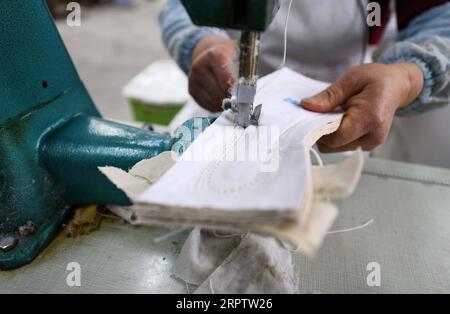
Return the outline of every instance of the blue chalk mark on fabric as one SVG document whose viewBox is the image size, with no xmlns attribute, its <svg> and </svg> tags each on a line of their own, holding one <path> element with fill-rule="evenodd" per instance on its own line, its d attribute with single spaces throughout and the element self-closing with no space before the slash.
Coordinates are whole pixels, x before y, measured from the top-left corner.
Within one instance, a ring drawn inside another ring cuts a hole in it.
<svg viewBox="0 0 450 314">
<path fill-rule="evenodd" d="M 284 98 L 283 101 L 284 101 L 291 104 L 296 106 L 301 107 L 301 105 L 300 101 L 287 97 L 288 98 Z"/>
</svg>

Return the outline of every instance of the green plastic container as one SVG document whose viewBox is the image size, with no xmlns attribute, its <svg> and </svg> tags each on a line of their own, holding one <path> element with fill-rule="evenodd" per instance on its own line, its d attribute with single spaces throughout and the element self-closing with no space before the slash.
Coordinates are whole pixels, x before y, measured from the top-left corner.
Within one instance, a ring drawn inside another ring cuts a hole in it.
<svg viewBox="0 0 450 314">
<path fill-rule="evenodd" d="M 144 102 L 137 100 L 129 99 L 133 114 L 135 120 L 141 122 L 148 124 L 154 124 L 168 126 L 173 119 L 176 115 L 182 108 L 184 104 L 153 105 L 144 103 Z"/>
<path fill-rule="evenodd" d="M 155 62 L 129 82 L 123 91 L 123 95 L 127 98 L 132 110 L 135 120 L 144 123 L 168 126 L 173 119 L 189 99 L 186 76 L 173 61 L 167 60 Z"/>
</svg>

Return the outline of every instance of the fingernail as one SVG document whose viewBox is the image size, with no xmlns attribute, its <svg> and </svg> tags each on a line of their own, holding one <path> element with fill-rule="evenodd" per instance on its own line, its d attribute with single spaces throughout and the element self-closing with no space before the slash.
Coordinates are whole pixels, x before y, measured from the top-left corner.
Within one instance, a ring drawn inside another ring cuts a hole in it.
<svg viewBox="0 0 450 314">
<path fill-rule="evenodd" d="M 313 106 L 315 107 L 313 108 L 317 108 L 321 106 L 319 102 L 317 102 L 316 98 L 312 97 L 307 98 L 303 99 L 301 103 L 307 106 L 309 105 L 310 107 Z"/>
<path fill-rule="evenodd" d="M 312 104 L 316 104 L 317 100 L 315 97 L 309 97 L 305 98 L 301 101 L 306 102 Z"/>
</svg>

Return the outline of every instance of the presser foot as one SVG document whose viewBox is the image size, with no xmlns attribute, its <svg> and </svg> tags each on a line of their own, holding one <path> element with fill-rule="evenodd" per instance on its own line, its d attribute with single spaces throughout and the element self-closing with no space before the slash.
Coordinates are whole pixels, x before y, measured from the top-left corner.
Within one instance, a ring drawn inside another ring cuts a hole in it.
<svg viewBox="0 0 450 314">
<path fill-rule="evenodd" d="M 244 108 L 248 106 L 248 105 L 243 106 L 242 104 L 240 108 L 232 98 L 228 98 L 223 100 L 222 107 L 225 110 L 231 110 L 234 114 L 234 120 L 236 124 L 244 128 L 250 125 L 257 126 L 259 125 L 259 123 L 262 107 L 261 103 L 252 110 L 252 106 L 249 108 Z"/>
</svg>

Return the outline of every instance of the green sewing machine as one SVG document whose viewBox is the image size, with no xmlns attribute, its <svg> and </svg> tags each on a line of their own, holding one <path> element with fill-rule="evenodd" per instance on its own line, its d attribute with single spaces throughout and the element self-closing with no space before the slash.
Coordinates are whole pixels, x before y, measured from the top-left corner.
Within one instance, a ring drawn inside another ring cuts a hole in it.
<svg viewBox="0 0 450 314">
<path fill-rule="evenodd" d="M 0 251 L 0 269 L 16 268 L 29 262 L 48 244 L 73 206 L 88 204 L 130 204 L 127 197 L 98 172 L 97 166 L 114 165 L 126 169 L 144 158 L 149 158 L 170 149 L 175 139 L 159 134 L 106 121 L 102 119 L 81 81 L 60 37 L 44 1 L 0 0 L 0 11 L 2 15 L 0 22 L 0 69 Z"/>
<path fill-rule="evenodd" d="M 107 204 L 130 205 L 130 200 L 98 171 L 97 167 L 107 165 L 128 169 L 140 160 L 153 157 L 164 151 L 170 150 L 177 139 L 164 135 L 103 120 L 80 79 L 61 39 L 44 1 L 0 0 L 1 19 L 0 48 L 0 215 L 0 269 L 10 269 L 19 267 L 33 260 L 49 243 L 74 206 L 93 204 Z M 242 29 L 241 51 L 241 62 L 242 92 L 236 103 L 233 99 L 233 109 L 247 116 L 240 119 L 240 125 L 247 125 L 252 114 L 251 109 L 254 93 L 258 34 L 268 26 L 277 7 L 276 1 L 248 0 L 226 1 L 194 0 L 183 2 L 194 21 L 199 24 Z"/>
</svg>

